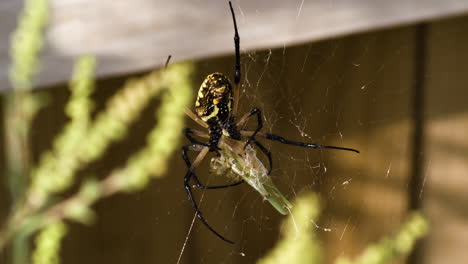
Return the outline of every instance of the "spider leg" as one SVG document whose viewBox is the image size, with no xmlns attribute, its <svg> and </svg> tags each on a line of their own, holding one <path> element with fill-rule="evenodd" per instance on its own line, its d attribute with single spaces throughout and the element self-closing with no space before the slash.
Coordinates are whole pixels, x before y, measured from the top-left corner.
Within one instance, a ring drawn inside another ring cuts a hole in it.
<svg viewBox="0 0 468 264">
<path fill-rule="evenodd" d="M 284 144 L 297 146 L 311 148 L 324 148 L 341 150 L 350 151 L 357 153 L 360 153 L 360 151 L 355 149 L 342 147 L 335 146 L 323 145 L 311 143 L 302 142 L 294 141 L 289 140 L 277 135 L 268 133 L 257 133 L 256 135 L 263 137 L 269 140 L 276 141 L 277 141 Z M 241 131 L 241 134 L 247 136 L 253 135 L 256 131 Z"/>
<path fill-rule="evenodd" d="M 268 176 L 271 173 L 273 164 L 272 163 L 272 158 L 270 150 L 269 150 L 258 141 L 255 139 L 252 140 L 259 149 L 266 155 L 268 159 L 269 165 Z"/>
<path fill-rule="evenodd" d="M 196 178 L 194 173 L 194 180 L 196 183 L 196 187 L 200 189 L 210 190 L 211 189 L 219 189 L 233 187 L 241 184 L 244 183 L 244 180 L 242 180 L 238 182 L 231 184 L 226 185 L 212 186 L 206 186 L 201 183 L 197 177 Z"/>
<path fill-rule="evenodd" d="M 212 228 L 204 218 L 201 212 L 198 207 L 197 203 L 195 201 L 189 182 L 192 175 L 190 171 L 190 169 L 185 176 L 184 179 L 184 185 L 187 192 L 190 200 L 197 216 L 207 228 L 219 238 L 226 242 L 231 243 L 229 244 L 233 244 L 235 243 L 227 239 L 220 234 Z"/>
<path fill-rule="evenodd" d="M 171 59 L 172 55 L 168 55 L 167 59 L 166 60 L 164 68 L 165 66 L 165 70 L 168 66 Z"/>
<path fill-rule="evenodd" d="M 242 131 L 243 127 L 248 120 L 252 115 L 256 114 L 258 114 L 254 112 L 259 112 L 261 111 L 257 108 L 255 108 L 253 109 L 244 115 L 240 118 L 236 125 L 238 128 L 239 126 Z"/>
<path fill-rule="evenodd" d="M 207 128 L 209 127 L 207 123 L 201 119 L 194 113 L 189 109 L 190 108 L 185 107 L 184 111 L 186 115 L 190 117 L 190 118 L 196 122 L 201 126 L 205 128 Z"/>
<path fill-rule="evenodd" d="M 191 202 L 197 216 L 207 228 L 219 238 L 229 243 L 233 244 L 235 243 L 225 238 L 212 228 L 204 218 L 196 202 L 195 201 L 190 184 L 190 180 L 194 175 L 194 171 L 196 168 L 204 158 L 209 151 L 209 148 L 205 147 L 201 147 L 199 155 L 197 157 L 187 172 L 184 177 L 184 186 L 187 192 L 189 199 Z M 193 148 L 197 148 L 199 147 L 195 147 Z"/>
<path fill-rule="evenodd" d="M 209 138 L 209 135 L 201 131 L 189 128 L 185 128 L 183 131 L 184 134 L 187 139 L 193 144 L 201 145 L 204 146 L 208 147 L 210 146 L 206 143 L 204 143 L 192 137 L 192 135 L 198 136 L 201 137 Z"/>
<path fill-rule="evenodd" d="M 219 189 L 233 187 L 239 185 L 245 181 L 241 180 L 241 181 L 231 184 L 223 185 L 211 186 L 207 186 L 201 183 L 201 182 L 193 171 L 192 172 L 192 176 L 195 182 L 195 187 L 199 188 L 200 189 Z M 200 151 L 203 149 L 203 145 L 193 144 L 195 145 L 186 145 L 182 147 L 182 155 L 185 162 L 188 168 L 191 168 L 192 166 L 188 156 L 188 151 Z"/>
<path fill-rule="evenodd" d="M 262 129 L 263 125 L 261 110 L 257 108 L 253 108 L 253 109 L 243 116 L 237 124 L 237 126 L 241 126 L 245 124 L 244 123 L 248 121 L 248 119 L 254 115 L 258 116 L 257 117 L 257 127 L 249 137 L 247 141 L 244 146 L 244 148 L 254 139 L 258 132 Z"/>
<path fill-rule="evenodd" d="M 240 89 L 239 85 L 241 78 L 241 70 L 240 49 L 240 38 L 238 32 L 236 20 L 234 11 L 232 6 L 231 1 L 229 1 L 230 11 L 231 11 L 234 27 L 234 33 L 235 55 L 236 57 L 235 66 L 234 85 L 235 83 L 234 92 L 234 99 L 233 114 L 237 113 L 239 94 L 239 89 Z"/>
</svg>

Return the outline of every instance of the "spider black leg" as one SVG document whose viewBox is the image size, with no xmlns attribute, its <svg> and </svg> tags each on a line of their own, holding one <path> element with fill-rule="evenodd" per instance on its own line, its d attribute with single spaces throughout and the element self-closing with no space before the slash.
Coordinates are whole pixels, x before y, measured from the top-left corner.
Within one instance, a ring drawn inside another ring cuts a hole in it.
<svg viewBox="0 0 468 264">
<path fill-rule="evenodd" d="M 265 138 L 273 141 L 277 141 L 284 144 L 311 148 L 323 148 L 334 149 L 350 151 L 358 153 L 360 153 L 357 149 L 348 148 L 333 146 L 322 145 L 310 143 L 300 142 L 288 140 L 280 136 L 272 134 L 266 133 L 260 133 L 259 136 L 265 137 Z"/>
<path fill-rule="evenodd" d="M 269 162 L 269 167 L 268 174 L 269 176 L 272 170 L 272 159 L 271 152 L 258 141 L 255 139 L 253 139 L 253 141 L 256 145 L 267 157 Z"/>
<path fill-rule="evenodd" d="M 244 148 L 252 141 L 256 138 L 255 137 L 260 130 L 261 130 L 263 126 L 263 122 L 261 112 L 261 110 L 257 108 L 253 108 L 245 117 L 243 117 L 239 123 L 241 124 L 247 121 L 251 116 L 256 115 L 257 117 L 257 126 L 253 133 L 248 139 L 244 146 Z"/>
<path fill-rule="evenodd" d="M 229 0 L 229 4 L 233 20 L 235 33 L 234 37 L 235 47 L 236 58 L 235 71 L 234 81 L 236 85 L 240 82 L 241 76 L 240 54 L 240 38 L 238 32 L 236 20 L 235 15 L 231 2 Z"/>
<path fill-rule="evenodd" d="M 199 150 L 201 151 L 194 162 L 194 166 L 190 165 L 188 170 L 184 177 L 184 186 L 187 192 L 189 199 L 191 202 L 197 216 L 207 228 L 219 238 L 229 243 L 233 244 L 235 243 L 225 238 L 212 228 L 204 218 L 196 202 L 195 201 L 191 186 L 190 185 L 190 178 L 195 177 L 194 171 L 198 165 L 203 160 L 205 156 L 208 152 L 206 147 L 198 145 L 191 145 L 187 146 L 184 146 L 183 149 L 184 160 L 186 161 L 187 165 L 191 163 L 190 162 L 187 157 L 186 153 L 188 149 Z"/>
<path fill-rule="evenodd" d="M 241 180 L 241 181 L 231 184 L 225 185 L 211 186 L 207 186 L 201 183 L 200 181 L 194 172 L 192 172 L 192 176 L 195 182 L 195 186 L 193 187 L 196 187 L 200 189 L 219 189 L 233 187 L 239 185 L 245 181 Z M 182 155 L 185 162 L 189 169 L 192 165 L 189 159 L 188 155 L 188 151 L 200 151 L 202 147 L 202 146 L 195 144 L 193 145 L 186 145 L 182 147 Z"/>
<path fill-rule="evenodd" d="M 196 215 L 209 230 L 222 240 L 232 244 L 234 244 L 235 243 L 225 238 L 212 228 L 204 218 L 200 210 L 199 209 L 197 204 L 193 196 L 192 190 L 189 183 L 190 179 L 193 175 L 190 169 L 189 170 L 184 177 L 184 186 L 188 194 L 189 198 L 196 213 Z"/>
<path fill-rule="evenodd" d="M 195 186 L 200 189 L 219 189 L 233 187 L 241 184 L 244 183 L 244 180 L 242 180 L 238 182 L 231 184 L 226 185 L 212 186 L 207 186 L 203 185 L 195 175 L 192 176 L 194 176 L 194 180 L 196 184 Z"/>
<path fill-rule="evenodd" d="M 240 38 L 238 32 L 236 20 L 234 11 L 231 3 L 229 0 L 230 11 L 231 11 L 234 27 L 234 33 L 235 55 L 235 61 L 234 88 L 233 105 L 232 114 L 236 115 L 237 113 L 238 106 L 240 85 L 239 86 L 241 79 L 241 69 L 240 48 Z"/>
<path fill-rule="evenodd" d="M 165 66 L 163 67 L 167 68 L 171 59 L 172 55 L 168 55 L 166 62 L 165 61 Z"/>
</svg>

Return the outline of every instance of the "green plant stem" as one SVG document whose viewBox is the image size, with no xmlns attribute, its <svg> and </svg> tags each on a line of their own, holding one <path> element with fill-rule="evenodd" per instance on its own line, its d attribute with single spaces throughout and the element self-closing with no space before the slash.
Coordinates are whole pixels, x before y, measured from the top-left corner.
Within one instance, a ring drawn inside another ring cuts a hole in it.
<svg viewBox="0 0 468 264">
<path fill-rule="evenodd" d="M 14 215 L 19 206 L 24 198 L 25 189 L 27 188 L 30 165 L 29 139 L 28 136 L 32 119 L 37 111 L 38 105 L 36 99 L 30 92 L 33 86 L 35 76 L 38 71 L 39 65 L 38 55 L 43 47 L 43 32 L 48 20 L 48 0 L 26 0 L 22 11 L 19 17 L 17 29 L 12 35 L 10 53 L 12 60 L 12 65 L 10 68 L 9 78 L 14 90 L 11 94 L 4 96 L 5 143 L 6 165 L 6 174 L 9 181 L 12 208 L 10 214 Z M 12 240 L 12 263 L 17 264 L 27 263 L 29 252 L 28 233 L 23 233 Z M 7 225 L 12 225 L 9 221 Z M 7 234 L 11 235 L 8 231 Z"/>
<path fill-rule="evenodd" d="M 36 111 L 29 107 L 33 98 L 29 91 L 24 90 L 20 90 L 4 96 L 4 102 L 5 138 L 6 172 L 11 198 L 12 212 L 16 210 L 22 202 L 24 198 L 24 194 L 28 184 L 28 173 L 30 168 L 29 133 L 32 118 Z M 29 245 L 27 242 L 27 235 L 15 237 L 12 244 L 12 263 L 26 263 L 23 257 L 27 257 L 29 252 Z"/>
<path fill-rule="evenodd" d="M 11 93 L 4 96 L 4 108 L 5 136 L 4 140 L 5 144 L 6 164 L 6 175 L 8 175 L 8 184 L 10 192 L 11 203 L 13 208 L 15 207 L 19 199 L 24 192 L 27 181 L 27 171 L 29 167 L 29 154 L 27 150 L 28 143 L 27 130 L 27 125 L 18 106 L 20 99 L 23 95 L 19 93 Z"/>
<path fill-rule="evenodd" d="M 31 249 L 29 244 L 29 240 L 30 234 L 24 233 L 19 233 L 14 239 L 12 245 L 13 254 L 12 255 L 12 263 L 28 263 L 30 253 Z"/>
</svg>

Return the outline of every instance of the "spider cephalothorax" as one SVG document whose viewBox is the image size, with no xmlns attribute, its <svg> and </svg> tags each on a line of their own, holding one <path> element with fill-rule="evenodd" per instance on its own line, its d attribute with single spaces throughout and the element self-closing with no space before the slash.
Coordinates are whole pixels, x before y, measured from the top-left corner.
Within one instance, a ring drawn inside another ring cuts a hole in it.
<svg viewBox="0 0 468 264">
<path fill-rule="evenodd" d="M 195 105 L 195 113 L 204 121 L 208 123 L 210 119 L 213 121 L 224 124 L 227 120 L 231 111 L 231 107 L 233 103 L 233 88 L 228 78 L 224 75 L 220 73 L 214 73 L 207 76 L 200 87 Z"/>
</svg>

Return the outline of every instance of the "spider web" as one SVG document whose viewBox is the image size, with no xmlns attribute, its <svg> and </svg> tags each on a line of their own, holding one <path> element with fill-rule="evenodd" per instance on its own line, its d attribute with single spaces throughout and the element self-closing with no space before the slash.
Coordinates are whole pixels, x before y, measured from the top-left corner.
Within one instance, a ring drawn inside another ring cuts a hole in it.
<svg viewBox="0 0 468 264">
<path fill-rule="evenodd" d="M 403 88 L 393 88 L 383 82 L 385 75 L 398 71 L 400 57 L 408 52 L 409 48 L 404 40 L 392 41 L 391 37 L 399 32 L 385 32 L 381 34 L 372 34 L 260 51 L 242 52 L 242 68 L 243 82 L 241 90 L 239 116 L 256 106 L 263 111 L 264 131 L 280 135 L 291 140 L 354 148 L 364 150 L 363 141 L 358 132 L 367 129 L 382 133 L 383 128 L 393 128 L 398 134 L 382 136 L 390 141 L 401 135 L 402 120 L 408 120 L 407 109 L 395 109 L 387 102 L 407 97 L 408 91 Z M 273 169 L 271 176 L 279 189 L 292 201 L 303 191 L 313 191 L 319 193 L 324 207 L 320 222 L 313 222 L 317 234 L 325 241 L 341 242 L 333 249 L 326 249 L 330 259 L 342 254 L 357 254 L 353 249 L 347 249 L 346 243 L 354 240 L 358 234 L 365 238 L 360 240 L 362 246 L 379 237 L 374 232 L 363 229 L 368 223 L 364 215 L 352 211 L 367 209 L 371 212 L 377 206 L 394 206 L 394 202 L 386 195 L 380 195 L 376 201 L 367 201 L 365 197 L 359 195 L 359 189 L 369 190 L 363 179 L 367 177 L 374 180 L 387 179 L 387 183 L 395 182 L 401 174 L 402 161 L 393 152 L 386 156 L 395 158 L 377 160 L 375 166 L 355 166 L 364 159 L 352 152 L 322 149 L 308 149 L 284 145 L 259 138 L 273 154 Z M 205 218 L 218 232 L 235 241 L 236 245 L 232 246 L 219 240 L 193 217 L 178 256 L 178 263 L 183 263 L 183 254 L 202 256 L 197 263 L 236 263 L 242 261 L 253 263 L 270 249 L 280 237 L 279 224 L 283 218 L 251 188 L 246 185 L 215 192 L 196 190 L 196 195 Z M 233 57 L 223 57 L 200 62 L 200 77 L 216 70 L 232 74 Z M 207 161 L 196 172 L 208 183 L 222 183 L 224 179 L 217 179 L 209 175 Z M 382 57 L 380 47 L 386 42 L 384 49 L 393 51 L 388 55 Z M 393 224 L 400 218 L 396 215 L 382 222 Z M 377 114 L 366 112 L 362 104 L 371 110 L 376 108 Z M 249 127 L 255 127 L 255 121 L 249 121 Z M 266 160 L 262 155 L 262 160 L 267 164 Z"/>
</svg>

